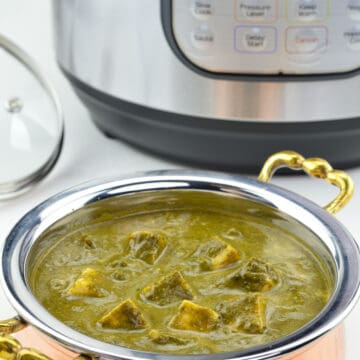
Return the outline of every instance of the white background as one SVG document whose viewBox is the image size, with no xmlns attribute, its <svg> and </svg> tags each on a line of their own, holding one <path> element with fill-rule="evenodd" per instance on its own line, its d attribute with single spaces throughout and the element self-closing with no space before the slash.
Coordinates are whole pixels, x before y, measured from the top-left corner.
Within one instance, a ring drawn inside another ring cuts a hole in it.
<svg viewBox="0 0 360 360">
<path fill-rule="evenodd" d="M 58 92 L 65 113 L 66 129 L 66 134 L 63 152 L 57 166 L 47 178 L 29 192 L 15 199 L 0 203 L 0 241 L 3 241 L 13 225 L 22 215 L 44 199 L 66 188 L 91 179 L 126 174 L 143 170 L 183 167 L 183 165 L 173 163 L 151 156 L 118 141 L 108 139 L 93 125 L 88 114 L 57 67 L 54 51 L 51 18 L 50 1 L 46 0 L 29 1 L 25 0 L 0 0 L 0 32 L 15 41 L 35 58 L 54 84 Z M 336 194 L 336 190 L 322 182 L 299 176 L 276 178 L 274 182 L 286 188 L 299 192 L 320 204 L 325 204 Z M 358 360 L 360 353 L 359 333 L 360 329 L 360 303 L 346 320 L 347 330 L 348 360 Z M 352 233 L 356 239 L 360 239 L 360 207 L 359 194 L 355 193 L 354 199 L 337 217 Z M 0 288 L 0 319 L 16 315 L 4 297 L 2 290 Z M 360 189 L 360 168 L 348 171 Z M 21 82 L 21 78 L 15 74 L 13 80 Z M 2 82 L 1 87 L 7 86 Z M 0 99 L 1 104 L 5 99 Z"/>
</svg>

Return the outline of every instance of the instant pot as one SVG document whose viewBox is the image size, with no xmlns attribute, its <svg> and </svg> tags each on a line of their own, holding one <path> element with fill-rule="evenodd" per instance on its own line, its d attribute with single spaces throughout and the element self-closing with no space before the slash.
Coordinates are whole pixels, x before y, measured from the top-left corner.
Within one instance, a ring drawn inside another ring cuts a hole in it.
<svg viewBox="0 0 360 360">
<path fill-rule="evenodd" d="M 83 0 L 63 0 L 53 2 L 58 63 L 89 110 L 97 126 L 109 136 L 119 138 L 152 152 L 209 166 L 254 170 L 272 153 L 284 148 L 325 157 L 337 166 L 346 167 L 360 164 L 360 0 Z"/>
</svg>

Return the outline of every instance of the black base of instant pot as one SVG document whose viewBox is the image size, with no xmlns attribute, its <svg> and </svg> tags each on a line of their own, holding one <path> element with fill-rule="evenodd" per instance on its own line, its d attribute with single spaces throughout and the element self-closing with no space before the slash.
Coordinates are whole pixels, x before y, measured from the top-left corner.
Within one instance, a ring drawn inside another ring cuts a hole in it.
<svg viewBox="0 0 360 360">
<path fill-rule="evenodd" d="M 66 73 L 79 96 L 91 112 L 91 116 L 98 127 L 109 136 L 121 139 L 152 153 L 176 160 L 212 168 L 251 172 L 258 172 L 268 156 L 278 151 L 285 150 L 292 150 L 300 152 L 303 156 L 322 157 L 326 159 L 334 166 L 338 168 L 346 168 L 355 166 L 360 164 L 360 119 L 345 119 L 333 121 L 282 123 L 275 123 L 217 120 L 183 115 L 152 109 L 117 99 L 88 86 Z"/>
</svg>

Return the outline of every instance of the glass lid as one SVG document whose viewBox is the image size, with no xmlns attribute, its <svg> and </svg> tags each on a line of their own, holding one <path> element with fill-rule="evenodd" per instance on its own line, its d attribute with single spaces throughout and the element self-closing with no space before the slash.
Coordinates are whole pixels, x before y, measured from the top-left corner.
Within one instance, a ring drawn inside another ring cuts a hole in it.
<svg viewBox="0 0 360 360">
<path fill-rule="evenodd" d="M 56 93 L 30 56 L 4 36 L 0 35 L 0 164 L 1 168 L 0 175 L 0 199 L 8 198 L 16 195 L 25 190 L 48 174 L 57 161 L 62 147 L 64 130 L 63 115 Z"/>
</svg>

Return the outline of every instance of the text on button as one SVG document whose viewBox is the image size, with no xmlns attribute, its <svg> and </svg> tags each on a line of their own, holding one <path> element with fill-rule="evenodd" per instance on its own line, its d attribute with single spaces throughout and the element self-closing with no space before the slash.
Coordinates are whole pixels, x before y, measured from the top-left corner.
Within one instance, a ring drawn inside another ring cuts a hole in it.
<svg viewBox="0 0 360 360">
<path fill-rule="evenodd" d="M 212 1 L 210 0 L 196 0 L 193 2 L 192 9 L 193 13 L 196 17 L 203 18 L 209 17 L 213 15 L 213 8 Z"/>
<path fill-rule="evenodd" d="M 300 54 L 321 53 L 325 51 L 327 47 L 328 43 L 328 33 L 327 28 L 323 27 L 291 27 L 286 30 L 286 49 L 288 53 L 293 54 Z"/>
<path fill-rule="evenodd" d="M 250 17 L 265 17 L 266 13 L 271 10 L 271 6 L 269 5 L 251 5 L 241 4 L 240 6 L 240 10 L 242 11 L 245 16 Z"/>
<path fill-rule="evenodd" d="M 245 37 L 246 44 L 249 49 L 256 49 L 261 48 L 261 49 L 265 48 L 266 44 L 266 39 L 265 35 L 261 34 L 246 34 Z"/>
<path fill-rule="evenodd" d="M 310 3 L 311 4 L 304 3 L 300 3 L 298 6 L 298 16 L 301 17 L 316 17 L 318 14 L 318 7 L 316 4 Z"/>
<path fill-rule="evenodd" d="M 238 26 L 235 30 L 235 47 L 237 51 L 247 53 L 270 53 L 275 51 L 277 44 L 277 36 L 276 29 L 272 27 L 266 26 L 259 26 L 255 27 L 247 26 Z"/>
<path fill-rule="evenodd" d="M 349 47 L 354 50 L 360 50 L 360 25 L 359 27 L 355 27 L 352 29 L 345 32 L 344 33 L 344 37 Z"/>
<path fill-rule="evenodd" d="M 191 35 L 192 42 L 195 47 L 201 50 L 204 50 L 209 48 L 213 45 L 215 41 L 215 37 L 213 33 L 208 27 L 207 25 L 201 25 L 194 30 Z"/>
<path fill-rule="evenodd" d="M 348 13 L 351 18 L 355 20 L 360 20 L 360 0 L 350 0 L 347 6 Z"/>
<path fill-rule="evenodd" d="M 267 23 L 275 21 L 277 16 L 277 0 L 256 0 L 258 1 L 250 0 L 236 0 L 236 16 L 238 21 L 253 22 L 257 22 L 261 21 Z"/>
<path fill-rule="evenodd" d="M 314 22 L 324 21 L 329 14 L 329 0 L 287 0 L 287 18 L 292 22 L 305 22 L 316 21 Z"/>
</svg>

